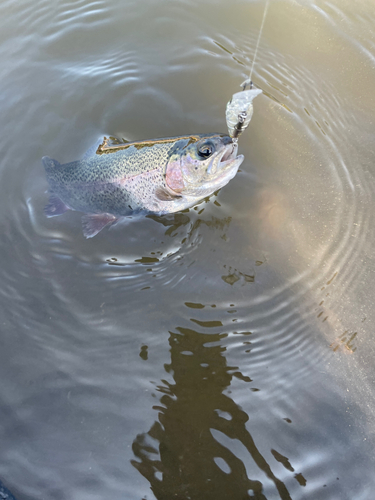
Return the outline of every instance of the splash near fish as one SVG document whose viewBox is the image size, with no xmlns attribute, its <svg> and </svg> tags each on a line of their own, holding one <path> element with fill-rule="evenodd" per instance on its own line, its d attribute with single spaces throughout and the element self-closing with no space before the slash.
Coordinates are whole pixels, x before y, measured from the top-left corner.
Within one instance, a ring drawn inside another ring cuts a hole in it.
<svg viewBox="0 0 375 500">
<path fill-rule="evenodd" d="M 179 137 L 110 145 L 106 139 L 97 149 L 90 149 L 83 159 L 62 165 L 57 161 L 45 156 L 42 160 L 51 192 L 50 201 L 45 208 L 45 214 L 49 217 L 58 216 L 69 210 L 84 212 L 82 219 L 84 237 L 89 238 L 94 236 L 106 226 L 114 224 L 119 218 L 138 213 L 153 213 L 161 215 L 180 211 L 193 206 L 227 184 L 235 175 L 244 158 L 242 154 L 237 156 L 237 143 L 229 136 L 221 134 Z"/>
</svg>

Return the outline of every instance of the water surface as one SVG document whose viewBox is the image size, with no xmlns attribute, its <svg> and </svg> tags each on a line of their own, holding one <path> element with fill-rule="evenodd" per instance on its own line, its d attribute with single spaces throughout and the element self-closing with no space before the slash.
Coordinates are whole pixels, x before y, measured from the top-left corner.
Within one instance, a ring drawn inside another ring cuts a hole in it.
<svg viewBox="0 0 375 500">
<path fill-rule="evenodd" d="M 63 163 L 78 159 L 101 135 L 112 135 L 130 140 L 225 131 L 225 104 L 248 74 L 264 9 L 264 2 L 127 1 L 25 1 L 1 3 L 0 57 L 1 135 L 0 186 L 1 325 L 0 374 L 1 449 L 0 479 L 18 500 L 46 499 L 254 499 L 371 500 L 374 487 L 374 307 L 374 107 L 375 16 L 372 3 L 271 1 L 252 78 L 264 93 L 256 99 L 253 121 L 240 140 L 240 152 L 246 156 L 240 172 L 223 190 L 189 211 L 165 217 L 151 217 L 106 229 L 89 241 L 82 236 L 80 214 L 73 211 L 49 220 L 43 215 L 47 186 L 40 160 L 46 154 Z"/>
</svg>

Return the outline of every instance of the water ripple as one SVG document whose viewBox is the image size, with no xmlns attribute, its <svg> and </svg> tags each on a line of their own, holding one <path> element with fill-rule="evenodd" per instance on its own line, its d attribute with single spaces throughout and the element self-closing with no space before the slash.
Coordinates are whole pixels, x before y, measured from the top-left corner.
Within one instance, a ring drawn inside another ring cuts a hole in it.
<svg viewBox="0 0 375 500">
<path fill-rule="evenodd" d="M 363 106 L 362 82 L 369 78 L 374 50 L 371 32 L 374 18 L 329 2 L 300 9 L 301 23 L 294 21 L 291 4 L 273 2 L 255 66 L 253 81 L 263 89 L 250 128 L 239 143 L 246 160 L 229 186 L 192 210 L 166 217 L 147 217 L 114 226 L 88 241 L 81 236 L 81 214 L 71 212 L 50 220 L 42 214 L 47 197 L 40 157 L 47 154 L 64 162 L 77 159 L 101 133 L 140 138 L 224 129 L 224 104 L 247 75 L 257 39 L 262 4 L 252 2 L 237 6 L 197 2 L 149 2 L 142 12 L 139 2 L 128 2 L 124 10 L 112 2 L 88 1 L 49 3 L 42 0 L 36 5 L 6 1 L 0 7 L 3 23 L 0 35 L 2 124 L 1 149 L 1 250 L 4 264 L 1 271 L 2 342 L 1 361 L 3 416 L 1 476 L 27 483 L 22 491 L 32 497 L 81 496 L 144 497 L 143 482 L 135 492 L 132 464 L 164 498 L 179 494 L 198 498 L 211 487 L 230 498 L 252 496 L 315 497 L 337 497 L 336 468 L 346 471 L 346 485 L 363 484 L 357 474 L 366 469 L 367 451 L 358 422 L 371 414 L 373 394 L 361 361 L 371 346 L 365 337 L 369 308 L 373 246 L 372 105 Z M 333 37 L 319 48 L 312 17 L 323 20 L 318 34 Z M 278 36 L 289 18 L 293 27 L 288 39 Z M 345 71 L 340 46 L 353 64 L 353 71 Z M 349 473 L 348 446 L 357 460 Z"/>
</svg>

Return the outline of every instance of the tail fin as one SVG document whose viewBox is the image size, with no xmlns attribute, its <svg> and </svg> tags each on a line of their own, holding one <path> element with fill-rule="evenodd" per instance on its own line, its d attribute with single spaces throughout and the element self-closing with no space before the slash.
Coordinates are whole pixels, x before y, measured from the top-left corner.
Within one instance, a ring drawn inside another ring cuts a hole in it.
<svg viewBox="0 0 375 500">
<path fill-rule="evenodd" d="M 51 158 L 47 156 L 45 156 L 42 158 L 42 162 L 45 169 L 47 171 L 60 166 L 60 164 L 58 161 Z"/>
</svg>

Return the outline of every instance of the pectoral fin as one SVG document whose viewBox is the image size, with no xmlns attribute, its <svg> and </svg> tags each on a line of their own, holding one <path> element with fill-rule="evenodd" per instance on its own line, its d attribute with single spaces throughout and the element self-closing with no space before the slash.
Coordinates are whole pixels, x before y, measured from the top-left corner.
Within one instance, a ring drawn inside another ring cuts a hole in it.
<svg viewBox="0 0 375 500">
<path fill-rule="evenodd" d="M 159 187 L 155 189 L 155 197 L 161 201 L 172 201 L 175 199 L 181 198 L 181 195 L 180 195 L 176 193 L 171 193 L 168 191 L 163 187 Z"/>
<path fill-rule="evenodd" d="M 82 221 L 83 233 L 86 238 L 91 238 L 98 234 L 105 226 L 114 224 L 117 220 L 117 218 L 110 214 L 104 213 L 102 214 L 89 214 L 82 216 Z"/>
<path fill-rule="evenodd" d="M 49 198 L 49 203 L 45 206 L 44 211 L 45 214 L 48 218 L 60 215 L 66 212 L 69 208 L 57 195 L 51 194 Z"/>
</svg>

